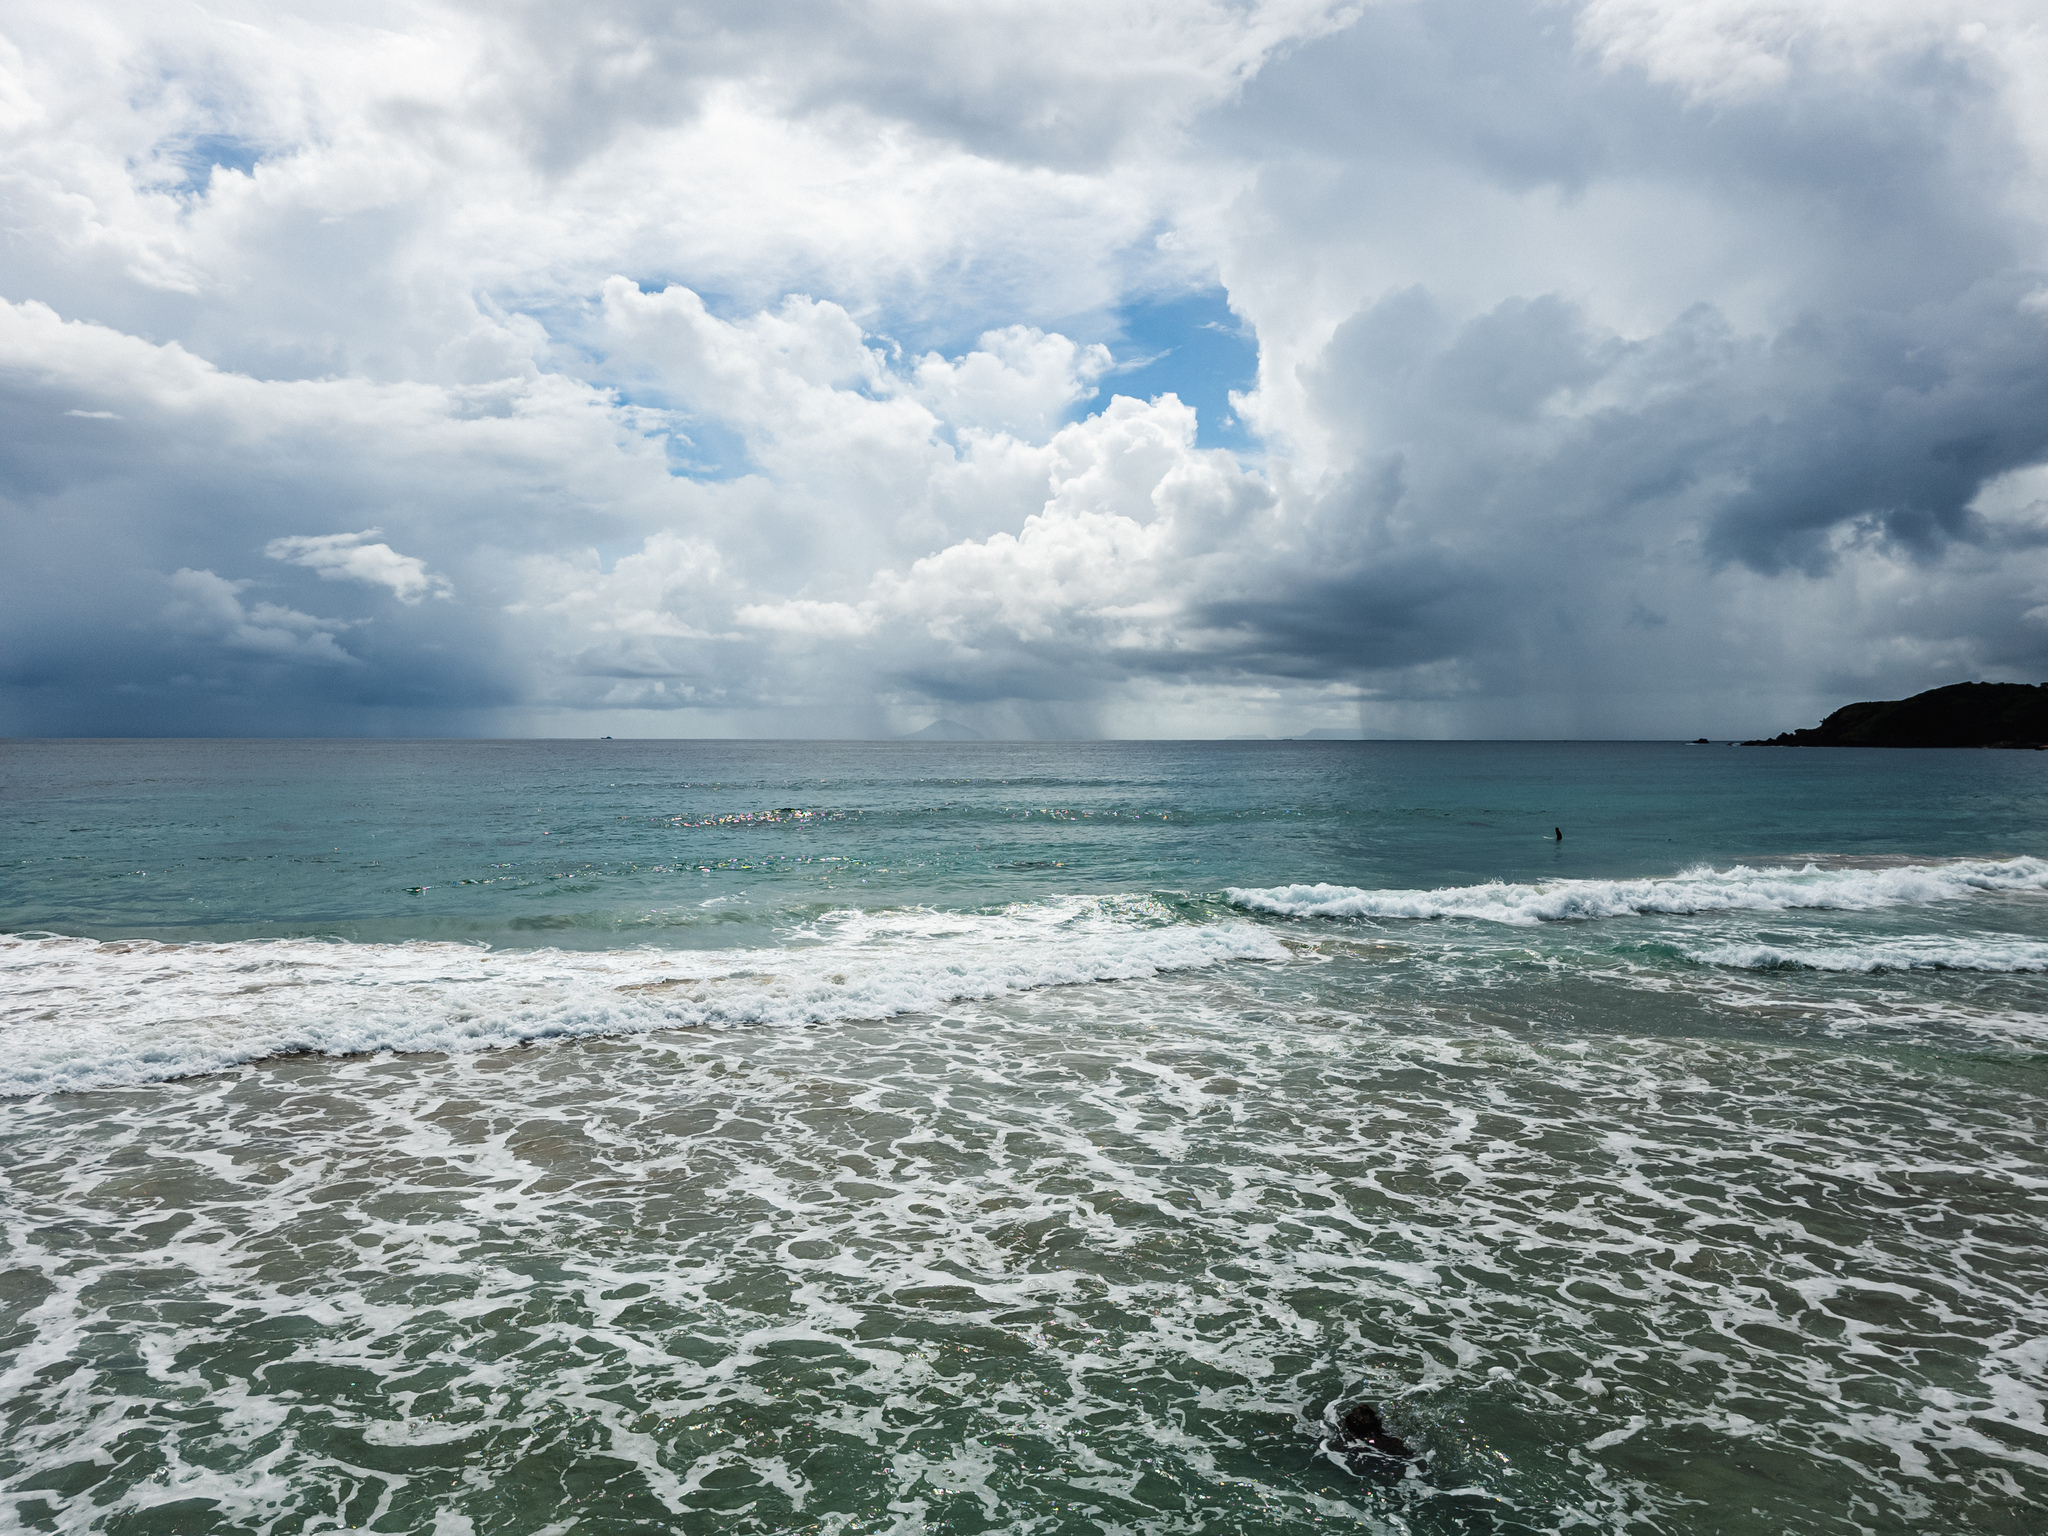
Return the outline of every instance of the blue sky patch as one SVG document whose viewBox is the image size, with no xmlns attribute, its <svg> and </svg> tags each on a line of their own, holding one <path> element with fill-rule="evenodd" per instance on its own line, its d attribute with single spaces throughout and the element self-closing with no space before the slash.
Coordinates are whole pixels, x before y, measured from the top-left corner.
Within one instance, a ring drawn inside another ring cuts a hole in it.
<svg viewBox="0 0 2048 1536">
<path fill-rule="evenodd" d="M 671 436 L 668 454 L 671 473 L 697 480 L 722 481 L 739 478 L 756 470 L 745 437 L 738 431 L 716 420 L 699 416 L 688 416 L 679 429 L 687 442 Z"/>
<path fill-rule="evenodd" d="M 672 422 L 667 451 L 670 473 L 696 480 L 719 481 L 734 479 L 755 471 L 744 434 L 720 420 L 678 408 L 666 393 L 642 380 L 640 388 L 613 383 L 611 389 L 620 405 L 644 407 L 668 413 Z"/>
<path fill-rule="evenodd" d="M 1242 449 L 1251 446 L 1250 436 L 1236 417 L 1228 397 L 1231 390 L 1247 391 L 1256 383 L 1258 350 L 1255 338 L 1228 307 L 1223 289 L 1218 288 L 1191 295 L 1128 305 L 1119 313 L 1121 336 L 1104 337 L 1120 365 L 1139 364 L 1101 380 L 1101 393 L 1090 409 L 1100 409 L 1114 393 L 1149 399 L 1170 391 L 1198 412 L 1198 446 Z"/>
<path fill-rule="evenodd" d="M 234 135 L 198 135 L 175 152 L 175 158 L 187 171 L 180 190 L 195 192 L 205 191 L 215 166 L 247 174 L 251 173 L 262 157 L 262 146 Z"/>
</svg>

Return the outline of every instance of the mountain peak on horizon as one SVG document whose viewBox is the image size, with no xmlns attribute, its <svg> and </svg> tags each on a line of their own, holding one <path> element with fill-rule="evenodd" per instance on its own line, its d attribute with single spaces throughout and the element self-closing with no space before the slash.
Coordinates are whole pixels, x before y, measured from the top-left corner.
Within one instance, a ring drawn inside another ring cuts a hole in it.
<svg viewBox="0 0 2048 1536">
<path fill-rule="evenodd" d="M 908 741 L 981 741 L 985 739 L 979 731 L 947 719 L 939 719 L 922 729 L 899 738 Z"/>
</svg>

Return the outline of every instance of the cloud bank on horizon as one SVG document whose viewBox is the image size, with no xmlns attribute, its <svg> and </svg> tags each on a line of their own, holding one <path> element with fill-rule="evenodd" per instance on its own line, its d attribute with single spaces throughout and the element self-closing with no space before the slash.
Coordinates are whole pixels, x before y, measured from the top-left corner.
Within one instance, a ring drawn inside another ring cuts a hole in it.
<svg viewBox="0 0 2048 1536">
<path fill-rule="evenodd" d="M 1112 0 L 513 4 L 162 4 L 85 0 L 0 21 L 0 733 L 890 735 L 947 715 L 992 736 L 1285 734 L 1316 728 L 1446 736 L 1715 736 L 1805 725 L 1840 703 L 1973 678 L 2041 680 L 2048 664 L 2048 26 L 2020 0 Z"/>
</svg>

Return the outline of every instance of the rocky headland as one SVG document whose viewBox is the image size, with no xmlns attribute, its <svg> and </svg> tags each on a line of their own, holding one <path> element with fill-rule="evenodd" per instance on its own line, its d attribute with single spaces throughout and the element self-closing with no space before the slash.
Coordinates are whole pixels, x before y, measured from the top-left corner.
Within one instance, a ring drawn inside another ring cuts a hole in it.
<svg viewBox="0 0 2048 1536">
<path fill-rule="evenodd" d="M 1784 733 L 1774 738 L 1749 741 L 1743 745 L 1877 747 L 1976 747 L 2048 749 L 2048 685 L 2001 683 L 1961 683 L 1924 692 L 1903 700 L 1852 703 L 1833 712 L 1817 727 Z"/>
</svg>

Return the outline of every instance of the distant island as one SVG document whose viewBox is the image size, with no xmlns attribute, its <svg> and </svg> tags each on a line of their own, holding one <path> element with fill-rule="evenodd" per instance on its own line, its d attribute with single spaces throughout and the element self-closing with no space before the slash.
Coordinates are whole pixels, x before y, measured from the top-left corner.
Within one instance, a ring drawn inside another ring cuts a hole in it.
<svg viewBox="0 0 2048 1536">
<path fill-rule="evenodd" d="M 1834 711 L 1817 727 L 1784 733 L 1774 738 L 1747 741 L 1744 745 L 1847 747 L 1971 747 L 2048 749 L 2048 685 L 2001 683 L 1961 683 L 1924 692 L 1903 700 L 1852 703 Z"/>
<path fill-rule="evenodd" d="M 909 741 L 978 742 L 985 739 L 981 733 L 971 728 L 948 719 L 939 719 L 920 730 L 897 739 Z"/>
</svg>

